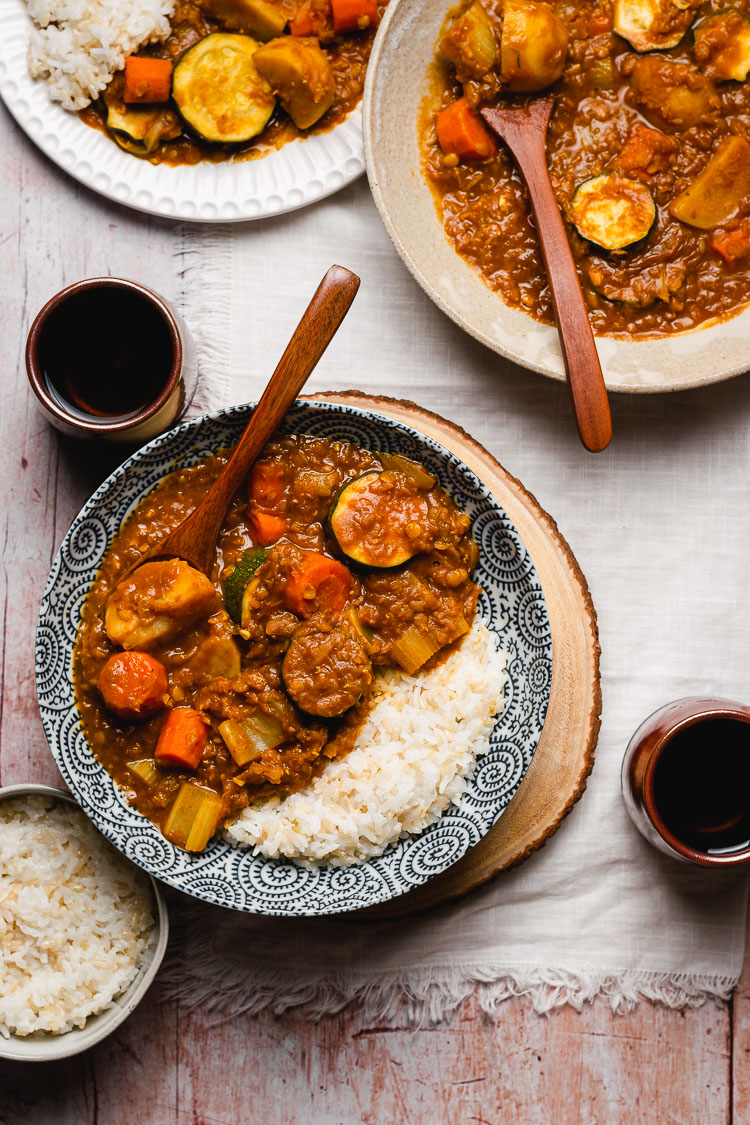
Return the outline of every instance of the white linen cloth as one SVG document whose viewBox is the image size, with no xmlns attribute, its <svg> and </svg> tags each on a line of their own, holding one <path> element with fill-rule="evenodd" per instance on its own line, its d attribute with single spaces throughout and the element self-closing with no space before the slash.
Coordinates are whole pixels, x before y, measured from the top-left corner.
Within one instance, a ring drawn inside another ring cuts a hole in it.
<svg viewBox="0 0 750 1125">
<path fill-rule="evenodd" d="M 324 271 L 335 261 L 360 273 L 363 287 L 307 389 L 354 389 L 412 399 L 463 426 L 517 476 L 555 518 L 587 577 L 598 614 L 602 650 L 603 720 L 594 769 L 585 795 L 546 846 L 518 868 L 456 904 L 398 923 L 257 919 L 182 901 L 176 913 L 184 949 L 172 975 L 176 992 L 221 1014 L 306 1002 L 317 1012 L 334 1010 L 356 997 L 374 1017 L 404 1002 L 413 1020 L 443 1017 L 475 989 L 487 1011 L 510 994 L 528 994 L 538 1011 L 604 996 L 618 1009 L 644 996 L 678 1007 L 728 995 L 742 970 L 747 876 L 694 869 L 659 854 L 640 837 L 627 817 L 620 795 L 620 764 L 629 737 L 644 717 L 668 700 L 699 693 L 748 700 L 750 641 L 746 610 L 750 540 L 750 385 L 746 376 L 713 387 L 673 395 L 614 397 L 614 442 L 604 454 L 593 457 L 579 445 L 565 387 L 505 361 L 465 336 L 426 297 L 403 266 L 386 236 L 363 180 L 315 206 L 278 218 L 241 226 L 186 229 L 184 313 L 202 343 L 202 385 L 193 411 L 256 400 Z"/>
</svg>

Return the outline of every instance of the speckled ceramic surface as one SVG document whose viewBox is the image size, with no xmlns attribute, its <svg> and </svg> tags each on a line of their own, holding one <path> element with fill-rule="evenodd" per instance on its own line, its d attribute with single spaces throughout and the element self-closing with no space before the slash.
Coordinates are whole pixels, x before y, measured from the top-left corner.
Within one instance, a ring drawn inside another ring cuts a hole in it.
<svg viewBox="0 0 750 1125">
<path fill-rule="evenodd" d="M 470 517 L 482 556 L 475 577 L 482 588 L 478 616 L 498 635 L 509 660 L 504 710 L 494 729 L 489 752 L 478 761 L 459 806 L 449 805 L 440 819 L 418 835 L 404 839 L 378 857 L 358 866 L 305 868 L 288 861 L 270 860 L 217 838 L 202 853 L 187 853 L 170 844 L 154 825 L 127 804 L 123 793 L 95 758 L 83 733 L 73 694 L 72 655 L 82 606 L 109 544 L 128 513 L 168 472 L 235 443 L 246 423 L 250 407 L 238 407 L 181 425 L 137 452 L 102 484 L 72 525 L 54 561 L 41 604 L 36 643 L 36 678 L 42 721 L 54 757 L 71 791 L 99 830 L 133 861 L 174 887 L 209 902 L 247 912 L 277 915 L 317 915 L 351 910 L 383 902 L 424 883 L 456 862 L 491 828 L 509 804 L 531 762 L 543 728 L 550 692 L 552 668 L 552 637 L 544 595 L 532 561 L 514 526 L 484 484 L 452 453 L 410 427 L 364 409 L 330 403 L 299 403 L 286 417 L 282 430 L 345 438 L 370 448 L 402 452 L 425 463 Z"/>
<path fill-rule="evenodd" d="M 484 344 L 520 364 L 562 381 L 565 377 L 556 329 L 509 307 L 485 286 L 478 274 L 458 256 L 445 237 L 433 198 L 422 173 L 417 131 L 418 110 L 427 90 L 427 74 L 442 23 L 454 0 L 391 0 L 371 55 L 363 105 L 365 157 L 374 198 L 388 232 L 409 270 L 435 303 L 460 326 Z M 654 392 L 691 388 L 726 379 L 750 368 L 750 312 L 749 308 L 729 321 L 694 332 L 651 341 L 623 341 L 599 336 L 597 344 L 606 384 L 611 391 Z"/>
<path fill-rule="evenodd" d="M 202 161 L 195 165 L 172 167 L 143 160 L 125 152 L 105 134 L 84 124 L 80 119 L 49 99 L 46 82 L 30 78 L 27 61 L 30 21 L 24 0 L 0 0 L 0 95 L 22 129 L 47 156 L 76 179 L 107 198 L 145 212 L 171 218 L 207 222 L 232 222 L 264 217 L 303 207 L 335 192 L 359 176 L 364 169 L 361 134 L 361 112 L 359 108 L 332 131 L 292 142 L 261 159 L 218 163 Z"/>
</svg>

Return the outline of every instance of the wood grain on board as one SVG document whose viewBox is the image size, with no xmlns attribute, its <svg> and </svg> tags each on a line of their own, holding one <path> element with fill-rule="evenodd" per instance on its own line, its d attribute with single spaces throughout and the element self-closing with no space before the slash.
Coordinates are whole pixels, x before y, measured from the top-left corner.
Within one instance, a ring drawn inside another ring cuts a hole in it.
<svg viewBox="0 0 750 1125">
<path fill-rule="evenodd" d="M 746 975 L 732 1005 L 712 1004 L 678 1013 L 642 1003 L 633 1013 L 615 1016 L 604 1003 L 538 1018 L 523 999 L 508 1000 L 490 1020 L 469 1000 L 447 1024 L 413 1031 L 390 1019 L 368 1027 L 354 1009 L 314 1024 L 302 1010 L 243 1019 L 213 1027 L 201 1011 L 187 1012 L 164 1000 L 158 983 L 113 1037 L 81 1056 L 50 1065 L 0 1063 L 0 1125 L 345 1125 L 640 1125 L 748 1125 L 750 1121 L 750 976 Z M 32 407 L 22 364 L 23 342 L 33 315 L 56 290 L 77 279 L 104 274 L 137 278 L 180 304 L 182 261 L 180 227 L 108 204 L 75 183 L 41 156 L 0 106 L 3 199 L 0 238 L 0 464 L 3 567 L 1 652 L 0 775 L 4 783 L 28 780 L 60 784 L 42 731 L 34 688 L 33 641 L 40 595 L 52 558 L 77 510 L 115 464 L 116 454 L 95 452 L 56 436 Z"/>
</svg>

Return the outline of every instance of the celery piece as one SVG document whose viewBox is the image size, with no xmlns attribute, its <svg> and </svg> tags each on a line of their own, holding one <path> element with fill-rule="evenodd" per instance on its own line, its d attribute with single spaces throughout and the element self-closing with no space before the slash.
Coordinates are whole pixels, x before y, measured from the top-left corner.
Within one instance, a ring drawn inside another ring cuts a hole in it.
<svg viewBox="0 0 750 1125">
<path fill-rule="evenodd" d="M 238 766 L 243 766 L 260 756 L 265 750 L 275 748 L 283 742 L 286 736 L 280 719 L 259 710 L 242 720 L 229 719 L 220 724 L 218 729 L 231 755 Z"/>
<path fill-rule="evenodd" d="M 444 636 L 439 641 L 431 632 L 423 633 L 414 625 L 410 626 L 391 648 L 391 655 L 406 673 L 413 673 L 423 666 L 426 662 L 446 645 L 458 639 L 469 631 L 469 625 L 461 615 L 456 621 L 449 634 Z"/>
<path fill-rule="evenodd" d="M 357 636 L 362 642 L 366 649 L 372 644 L 375 638 L 374 632 L 367 626 L 363 624 L 356 610 L 353 606 L 349 606 L 345 611 L 344 616 L 349 622 Z"/>
<path fill-rule="evenodd" d="M 127 768 L 139 777 L 149 786 L 153 786 L 159 779 L 160 775 L 153 759 L 149 758 L 128 763 Z"/>
<path fill-rule="evenodd" d="M 435 485 L 437 478 L 418 462 L 398 453 L 393 454 L 381 451 L 378 455 L 385 469 L 400 472 L 414 479 L 421 489 L 430 489 Z"/>
<path fill-rule="evenodd" d="M 411 625 L 394 644 L 391 649 L 391 655 L 406 673 L 414 673 L 442 647 L 441 643 L 436 640 L 432 634 L 421 632 L 417 626 Z"/>
<path fill-rule="evenodd" d="M 596 60 L 591 68 L 590 75 L 594 90 L 611 90 L 614 86 L 615 79 L 613 62 L 610 56 Z"/>
<path fill-rule="evenodd" d="M 173 803 L 163 829 L 164 836 L 177 846 L 188 851 L 202 851 L 216 830 L 221 816 L 222 802 L 221 796 L 212 790 L 206 789 L 192 782 L 184 782 L 181 787 Z"/>
</svg>

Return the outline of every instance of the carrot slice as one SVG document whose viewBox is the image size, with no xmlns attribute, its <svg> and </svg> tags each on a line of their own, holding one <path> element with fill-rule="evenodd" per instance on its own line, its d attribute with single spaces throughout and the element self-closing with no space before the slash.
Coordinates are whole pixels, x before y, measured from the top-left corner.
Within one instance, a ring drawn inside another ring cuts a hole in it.
<svg viewBox="0 0 750 1125">
<path fill-rule="evenodd" d="M 464 160 L 476 160 L 485 159 L 495 154 L 497 146 L 493 136 L 478 117 L 472 113 L 465 98 L 460 98 L 441 111 L 436 120 L 436 132 L 439 145 L 445 154 L 453 154 Z"/>
<path fill-rule="evenodd" d="M 283 518 L 261 510 L 254 510 L 249 514 L 248 523 L 255 543 L 261 546 L 271 545 L 281 538 L 286 532 L 286 522 Z"/>
<path fill-rule="evenodd" d="M 750 254 L 750 220 L 743 220 L 738 227 L 732 230 L 718 233 L 710 238 L 710 245 L 713 250 L 722 257 L 728 265 L 733 265 L 738 261 Z"/>
<path fill-rule="evenodd" d="M 136 56 L 130 56 L 125 61 L 125 83 L 123 97 L 125 103 L 162 103 L 170 100 L 173 66 L 171 60 Z"/>
<path fill-rule="evenodd" d="M 134 650 L 116 653 L 107 660 L 99 675 L 98 688 L 107 709 L 120 718 L 130 720 L 145 719 L 163 707 L 163 697 L 167 690 L 168 684 L 165 668 L 158 660 L 146 653 Z"/>
<path fill-rule="evenodd" d="M 318 552 L 305 551 L 301 560 L 292 572 L 287 580 L 284 597 L 284 601 L 287 608 L 298 615 L 306 618 L 322 608 L 338 613 L 344 607 L 351 591 L 353 583 L 351 573 L 342 563 Z"/>
<path fill-rule="evenodd" d="M 181 707 L 170 711 L 161 730 L 154 754 L 154 758 L 157 764 L 165 766 L 175 766 L 193 770 L 197 768 L 207 743 L 207 730 L 205 721 L 199 712 L 189 707 Z"/>
<path fill-rule="evenodd" d="M 331 5 L 334 29 L 337 33 L 349 31 L 364 30 L 377 24 L 378 20 L 377 0 L 331 0 Z"/>
<path fill-rule="evenodd" d="M 283 497 L 285 486 L 284 474 L 281 466 L 277 462 L 261 461 L 254 465 L 249 474 L 247 484 L 247 491 L 248 499 L 255 502 L 261 507 L 267 510 L 275 507 Z"/>
</svg>

